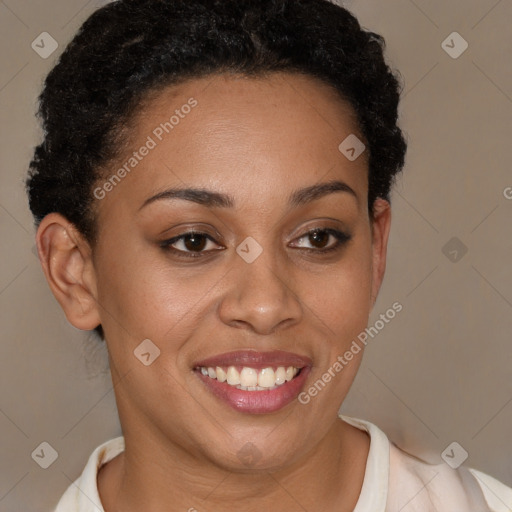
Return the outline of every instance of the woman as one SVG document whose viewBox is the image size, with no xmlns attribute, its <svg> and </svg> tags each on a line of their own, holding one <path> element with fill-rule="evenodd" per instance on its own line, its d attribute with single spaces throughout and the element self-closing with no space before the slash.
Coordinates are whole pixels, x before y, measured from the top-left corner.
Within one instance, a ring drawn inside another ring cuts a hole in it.
<svg viewBox="0 0 512 512">
<path fill-rule="evenodd" d="M 373 423 L 337 414 L 359 368 L 365 344 L 353 345 L 363 333 L 383 279 L 391 217 L 389 198 L 394 177 L 403 167 L 406 144 L 397 123 L 400 85 L 383 58 L 384 39 L 362 29 L 350 12 L 325 0 L 118 0 L 95 12 L 84 24 L 47 78 L 40 100 L 45 139 L 35 152 L 27 187 L 37 229 L 37 245 L 46 279 L 72 326 L 96 331 L 106 342 L 123 435 L 99 446 L 92 454 L 82 474 L 63 496 L 55 511 L 217 511 L 225 509 L 295 511 L 499 511 L 512 506 L 512 489 L 476 470 L 429 465 L 398 449 Z"/>
</svg>

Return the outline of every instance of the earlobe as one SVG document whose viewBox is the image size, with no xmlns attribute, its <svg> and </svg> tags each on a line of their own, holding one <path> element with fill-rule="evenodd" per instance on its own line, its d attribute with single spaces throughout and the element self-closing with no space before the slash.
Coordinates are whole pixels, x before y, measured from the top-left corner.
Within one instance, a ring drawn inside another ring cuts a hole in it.
<svg viewBox="0 0 512 512">
<path fill-rule="evenodd" d="M 78 230 L 62 215 L 55 213 L 51 213 L 42 220 L 38 228 L 36 236 L 37 247 L 43 271 L 53 294 L 61 306 L 69 322 L 78 329 L 91 330 L 101 323 L 98 309 L 94 269 L 92 263 L 90 246 Z"/>
<path fill-rule="evenodd" d="M 371 305 L 373 306 L 377 298 L 378 293 L 383 280 L 386 266 L 387 246 L 391 224 L 391 210 L 389 202 L 383 199 L 379 198 L 374 203 L 374 216 L 372 220 L 372 276 Z"/>
</svg>

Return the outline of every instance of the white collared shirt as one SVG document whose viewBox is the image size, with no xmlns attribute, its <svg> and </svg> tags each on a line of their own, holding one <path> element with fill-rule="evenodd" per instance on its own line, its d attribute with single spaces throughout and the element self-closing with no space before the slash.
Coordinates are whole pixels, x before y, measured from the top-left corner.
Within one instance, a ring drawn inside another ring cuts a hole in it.
<svg viewBox="0 0 512 512">
<path fill-rule="evenodd" d="M 431 465 L 405 452 L 389 441 L 385 433 L 372 423 L 340 414 L 341 419 L 358 428 L 367 431 L 370 437 L 370 446 L 362 488 L 354 512 L 512 512 L 512 489 L 487 474 L 463 466 L 453 469 L 447 464 Z M 124 437 L 120 436 L 103 443 L 93 451 L 82 473 L 68 488 L 61 498 L 54 512 L 105 512 L 98 493 L 97 476 L 100 467 L 124 450 Z"/>
</svg>

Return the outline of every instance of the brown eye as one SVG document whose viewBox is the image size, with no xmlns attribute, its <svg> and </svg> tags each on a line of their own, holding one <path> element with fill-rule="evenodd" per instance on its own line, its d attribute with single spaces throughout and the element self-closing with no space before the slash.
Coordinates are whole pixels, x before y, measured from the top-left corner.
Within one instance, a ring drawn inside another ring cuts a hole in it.
<svg viewBox="0 0 512 512">
<path fill-rule="evenodd" d="M 320 253 L 320 254 L 340 249 L 347 242 L 352 238 L 351 235 L 335 229 L 329 228 L 323 229 L 315 229 L 308 232 L 298 238 L 299 244 L 295 246 L 304 249 L 308 251 Z M 306 240 L 310 247 L 307 246 L 302 240 Z M 329 244 L 329 240 L 333 240 L 333 243 Z"/>
<path fill-rule="evenodd" d="M 319 248 L 325 248 L 326 245 L 328 245 L 329 239 L 331 235 L 325 231 L 313 231 L 308 234 L 310 242 L 316 247 Z"/>
<path fill-rule="evenodd" d="M 185 248 L 190 251 L 202 251 L 205 247 L 207 243 L 207 239 L 205 235 L 193 233 L 195 234 L 186 235 L 183 239 Z"/>
<path fill-rule="evenodd" d="M 212 237 L 206 233 L 194 232 L 188 232 L 172 238 L 161 243 L 160 246 L 165 249 L 174 252 L 179 256 L 190 257 L 200 257 L 204 254 L 218 249 L 214 248 L 218 245 Z"/>
</svg>

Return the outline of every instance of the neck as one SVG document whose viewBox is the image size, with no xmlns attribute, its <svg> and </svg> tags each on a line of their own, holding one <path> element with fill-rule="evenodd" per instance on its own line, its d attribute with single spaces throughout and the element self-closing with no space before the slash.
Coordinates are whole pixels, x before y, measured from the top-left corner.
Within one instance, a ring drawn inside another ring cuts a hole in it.
<svg viewBox="0 0 512 512">
<path fill-rule="evenodd" d="M 210 462 L 192 457 L 178 447 L 170 446 L 166 452 L 160 445 L 125 432 L 126 450 L 102 467 L 98 475 L 98 488 L 105 512 L 140 512 L 150 510 L 154 512 L 218 510 L 237 509 L 249 512 L 259 512 L 263 509 L 284 512 L 302 510 L 353 511 L 361 491 L 369 448 L 369 435 L 337 418 L 329 432 L 316 446 L 299 461 L 284 469 L 251 473 L 234 473 L 218 467 Z"/>
</svg>

